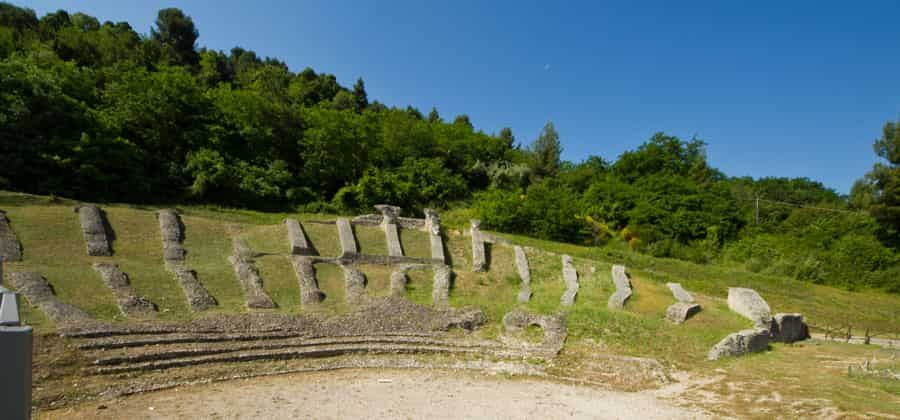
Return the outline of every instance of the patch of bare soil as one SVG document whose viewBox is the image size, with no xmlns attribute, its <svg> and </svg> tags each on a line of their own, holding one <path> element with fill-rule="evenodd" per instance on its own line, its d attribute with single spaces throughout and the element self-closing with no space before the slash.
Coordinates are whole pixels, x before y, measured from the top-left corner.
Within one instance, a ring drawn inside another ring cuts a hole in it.
<svg viewBox="0 0 900 420">
<path fill-rule="evenodd" d="M 373 419 L 394 418 L 630 418 L 653 419 L 706 418 L 706 413 L 681 408 L 653 393 L 628 393 L 534 379 L 514 379 L 467 372 L 440 370 L 392 370 L 348 370 L 308 373 L 238 380 L 185 387 L 84 404 L 64 409 L 40 413 L 37 418 L 87 418 L 136 419 L 197 418 L 220 419 L 243 418 L 369 418 Z"/>
</svg>

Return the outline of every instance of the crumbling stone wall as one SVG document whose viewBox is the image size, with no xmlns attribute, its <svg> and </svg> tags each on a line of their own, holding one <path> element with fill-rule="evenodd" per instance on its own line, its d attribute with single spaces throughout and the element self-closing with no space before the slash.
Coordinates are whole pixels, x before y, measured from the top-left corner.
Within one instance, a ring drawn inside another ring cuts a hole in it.
<svg viewBox="0 0 900 420">
<path fill-rule="evenodd" d="M 52 321 L 59 324 L 65 324 L 87 320 L 92 318 L 84 311 L 66 303 L 57 298 L 52 288 L 45 278 L 38 273 L 32 272 L 11 272 L 8 277 L 10 283 L 16 290 L 20 294 L 26 298 L 31 305 L 37 307 Z"/>
<path fill-rule="evenodd" d="M 258 270 L 254 264 L 253 255 L 252 251 L 243 239 L 235 237 L 233 240 L 233 255 L 228 258 L 245 293 L 247 307 L 253 309 L 270 309 L 275 307 L 275 304 L 265 291 L 263 287 L 263 282 Z"/>
<path fill-rule="evenodd" d="M 12 229 L 8 218 L 6 214 L 3 210 L 0 210 L 0 258 L 4 259 L 8 262 L 16 262 L 22 260 L 22 247 L 15 233 Z"/>
<path fill-rule="evenodd" d="M 160 228 L 164 251 L 164 262 L 167 270 L 171 272 L 178 281 L 184 291 L 190 307 L 194 311 L 201 311 L 217 305 L 217 301 L 198 280 L 196 272 L 184 265 L 186 253 L 182 243 L 184 239 L 184 226 L 178 213 L 173 209 L 163 209 L 156 213 Z"/>
<path fill-rule="evenodd" d="M 119 308 L 123 315 L 130 317 L 146 318 L 156 316 L 157 312 L 157 308 L 150 300 L 143 296 L 139 296 L 131 285 L 127 275 L 115 264 L 105 263 L 94 263 L 93 267 L 100 275 L 106 285 L 112 290 L 117 302 Z"/>
<path fill-rule="evenodd" d="M 87 252 L 89 256 L 112 256 L 112 251 L 110 245 L 103 213 L 97 206 L 91 205 L 80 205 L 73 210 L 78 213 L 83 232 L 84 237 L 87 247 Z"/>
<path fill-rule="evenodd" d="M 313 259 L 304 256 L 292 255 L 290 258 L 292 265 L 297 276 L 300 288 L 301 305 L 308 306 L 322 302 L 324 296 L 323 292 L 319 289 L 315 275 L 315 269 L 313 263 Z"/>
</svg>

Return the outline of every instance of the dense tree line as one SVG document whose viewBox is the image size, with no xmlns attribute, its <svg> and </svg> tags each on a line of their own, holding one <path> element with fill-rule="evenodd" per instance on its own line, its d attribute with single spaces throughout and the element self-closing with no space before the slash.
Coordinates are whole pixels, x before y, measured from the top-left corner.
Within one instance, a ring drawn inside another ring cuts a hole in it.
<svg viewBox="0 0 900 420">
<path fill-rule="evenodd" d="M 160 10 L 151 34 L 139 34 L 125 22 L 100 22 L 94 17 L 60 10 L 38 18 L 33 11 L 0 2 L 0 188 L 90 200 L 140 202 L 193 202 L 266 209 L 355 212 L 386 201 L 414 211 L 423 207 L 471 207 L 488 228 L 563 241 L 634 250 L 658 256 L 734 265 L 847 288 L 872 287 L 900 291 L 900 267 L 897 254 L 900 213 L 900 127 L 889 122 L 874 149 L 885 160 L 858 182 L 849 198 L 808 179 L 730 178 L 708 165 L 703 142 L 657 134 L 636 150 L 626 152 L 612 162 L 593 156 L 579 163 L 561 161 L 560 135 L 550 122 L 528 147 L 521 147 L 508 127 L 493 135 L 476 130 L 466 114 L 445 121 L 435 108 L 425 116 L 418 109 L 389 107 L 369 98 L 361 78 L 350 89 L 339 84 L 334 76 L 307 68 L 295 74 L 283 62 L 237 47 L 226 52 L 197 47 L 199 32 L 190 17 L 177 9 Z"/>
</svg>

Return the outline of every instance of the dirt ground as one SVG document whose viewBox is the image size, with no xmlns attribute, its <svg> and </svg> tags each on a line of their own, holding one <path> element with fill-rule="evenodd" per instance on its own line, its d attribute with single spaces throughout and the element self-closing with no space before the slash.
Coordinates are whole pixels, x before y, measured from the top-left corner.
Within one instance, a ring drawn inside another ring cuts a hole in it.
<svg viewBox="0 0 900 420">
<path fill-rule="evenodd" d="M 37 418 L 169 419 L 184 418 L 220 419 L 247 418 L 364 418 L 383 419 L 406 418 L 491 418 L 495 419 L 516 418 L 632 418 L 653 419 L 706 418 L 706 414 L 678 407 L 655 392 L 627 393 L 533 379 L 495 377 L 469 372 L 426 370 L 341 370 L 334 371 L 265 377 L 192 386 L 84 404 L 65 409 L 40 413 Z"/>
</svg>

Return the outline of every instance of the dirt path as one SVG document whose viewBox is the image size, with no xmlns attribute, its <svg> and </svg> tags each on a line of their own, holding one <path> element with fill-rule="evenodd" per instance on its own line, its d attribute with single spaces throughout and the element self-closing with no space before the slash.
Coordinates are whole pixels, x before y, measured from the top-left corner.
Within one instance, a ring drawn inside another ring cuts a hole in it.
<svg viewBox="0 0 900 420">
<path fill-rule="evenodd" d="M 218 419 L 247 418 L 372 418 L 376 419 L 401 418 L 631 418 L 653 419 L 704 418 L 703 414 L 680 408 L 649 393 L 625 393 L 531 379 L 514 379 L 448 371 L 396 370 L 344 370 L 239 380 L 182 388 L 93 403 L 41 414 L 37 418 L 95 418 L 136 419 L 195 418 Z"/>
</svg>

